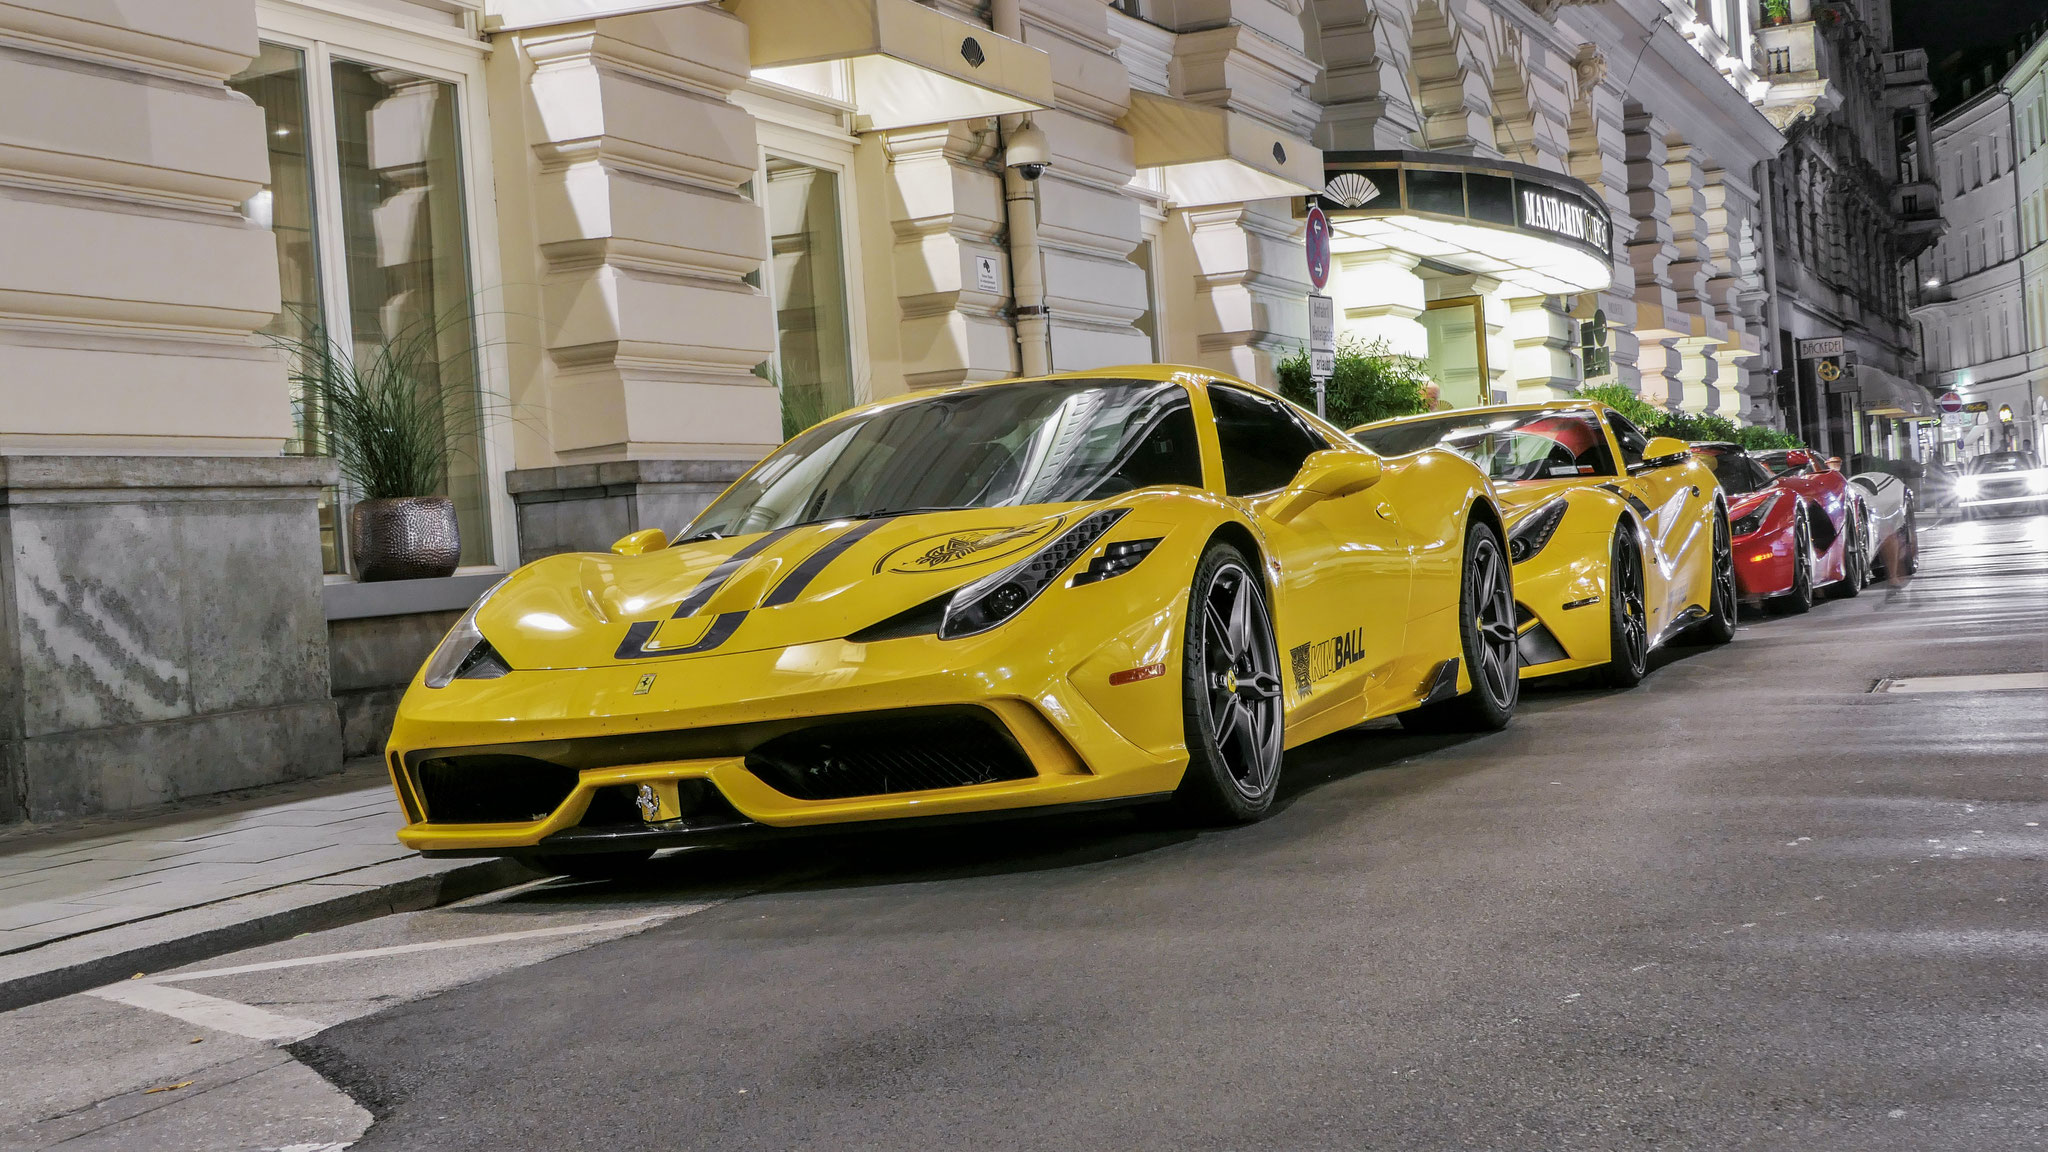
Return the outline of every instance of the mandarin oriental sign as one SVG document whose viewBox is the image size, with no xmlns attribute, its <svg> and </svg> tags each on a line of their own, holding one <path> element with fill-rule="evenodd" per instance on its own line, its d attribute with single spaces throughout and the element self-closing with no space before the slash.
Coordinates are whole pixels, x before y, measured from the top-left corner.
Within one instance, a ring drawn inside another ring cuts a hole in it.
<svg viewBox="0 0 2048 1152">
<path fill-rule="evenodd" d="M 1524 228 L 1553 233 L 1579 242 L 1611 255 L 1611 234 L 1608 220 L 1604 214 L 1598 214 L 1579 201 L 1523 185 L 1521 186 L 1520 223 Z"/>
<path fill-rule="evenodd" d="M 1605 204 L 1590 187 L 1571 177 L 1520 164 L 1444 152 L 1390 151 L 1325 151 L 1325 186 L 1311 202 L 1327 215 L 1335 231 L 1343 234 L 1346 221 L 1396 218 L 1407 228 L 1434 234 L 1434 239 L 1499 256 L 1484 235 L 1462 229 L 1486 229 L 1566 247 L 1600 259 L 1599 269 L 1585 274 L 1604 281 L 1613 258 L 1611 217 Z M 1523 244 L 1509 249 L 1510 254 L 1528 259 L 1534 250 Z M 1443 231 L 1438 224 L 1454 225 L 1458 231 Z"/>
</svg>

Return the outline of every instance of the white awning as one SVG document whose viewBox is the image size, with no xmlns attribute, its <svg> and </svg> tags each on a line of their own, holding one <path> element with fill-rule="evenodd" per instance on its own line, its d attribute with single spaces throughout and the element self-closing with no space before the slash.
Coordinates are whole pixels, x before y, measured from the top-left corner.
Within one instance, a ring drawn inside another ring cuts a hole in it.
<svg viewBox="0 0 2048 1152">
<path fill-rule="evenodd" d="M 1936 412 L 1931 395 L 1923 388 L 1892 373 L 1868 365 L 1858 364 L 1854 370 L 1854 384 L 1861 397 L 1861 409 L 1866 414 L 1901 418 L 1934 416 Z"/>
<path fill-rule="evenodd" d="M 1118 124 L 1133 137 L 1136 163 L 1140 169 L 1156 169 L 1167 198 L 1179 206 L 1198 206 L 1307 195 L 1321 188 L 1323 181 L 1323 153 L 1307 140 L 1280 131 L 1242 113 L 1133 90 L 1130 109 Z"/>
<path fill-rule="evenodd" d="M 880 130 L 1038 110 L 1053 105 L 1050 57 L 1044 51 L 998 35 L 988 29 L 910 0 L 735 0 L 729 8 L 747 24 L 754 73 L 773 81 L 775 70 L 832 61 L 847 63 L 853 101 L 865 130 Z"/>
</svg>

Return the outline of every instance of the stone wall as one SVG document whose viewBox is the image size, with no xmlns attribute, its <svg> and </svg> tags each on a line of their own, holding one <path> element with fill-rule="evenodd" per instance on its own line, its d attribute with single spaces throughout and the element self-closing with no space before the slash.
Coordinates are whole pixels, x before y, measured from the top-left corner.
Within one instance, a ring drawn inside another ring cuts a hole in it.
<svg viewBox="0 0 2048 1152">
<path fill-rule="evenodd" d="M 334 620 L 328 626 L 329 666 L 333 697 L 338 710 L 342 756 L 349 759 L 382 755 L 400 699 L 408 685 L 461 614 L 461 610 Z"/>
<path fill-rule="evenodd" d="M 331 462 L 299 458 L 75 457 L 0 456 L 0 704 L 0 765 L 8 790 L 0 799 L 0 821 L 51 820 L 160 804 L 180 798 L 336 771 L 341 763 L 339 729 L 330 687 L 315 508 L 320 489 L 336 480 Z"/>
</svg>

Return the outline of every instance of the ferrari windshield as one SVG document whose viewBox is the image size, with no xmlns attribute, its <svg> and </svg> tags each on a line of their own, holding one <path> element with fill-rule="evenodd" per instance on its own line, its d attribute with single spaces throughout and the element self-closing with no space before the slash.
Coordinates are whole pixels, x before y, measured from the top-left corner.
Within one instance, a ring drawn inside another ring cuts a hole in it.
<svg viewBox="0 0 2048 1152">
<path fill-rule="evenodd" d="M 1713 447 L 1694 448 L 1695 455 L 1715 473 L 1724 491 L 1732 495 L 1738 495 L 1756 492 L 1772 483 L 1771 474 L 1740 449 Z"/>
<path fill-rule="evenodd" d="M 1811 453 L 1806 453 L 1805 462 L 1796 464 L 1789 458 L 1794 451 L 1805 453 L 1804 449 L 1779 449 L 1756 454 L 1752 458 L 1774 477 L 1798 474 L 1812 469 Z"/>
<path fill-rule="evenodd" d="M 1481 408 L 1450 413 L 1439 417 L 1361 429 L 1353 435 L 1363 445 L 1384 456 L 1404 455 L 1432 447 L 1442 447 L 1466 456 L 1488 472 L 1491 478 L 1503 482 L 1533 481 L 1615 474 L 1614 464 L 1597 417 L 1589 410 L 1503 412 Z"/>
<path fill-rule="evenodd" d="M 1186 391 L 1175 382 L 1104 379 L 1025 382 L 985 386 L 914 400 L 815 426 L 780 448 L 697 518 L 683 537 L 749 534 L 806 522 L 907 512 L 1089 501 L 1145 486 L 1202 484 L 1196 429 Z"/>
</svg>

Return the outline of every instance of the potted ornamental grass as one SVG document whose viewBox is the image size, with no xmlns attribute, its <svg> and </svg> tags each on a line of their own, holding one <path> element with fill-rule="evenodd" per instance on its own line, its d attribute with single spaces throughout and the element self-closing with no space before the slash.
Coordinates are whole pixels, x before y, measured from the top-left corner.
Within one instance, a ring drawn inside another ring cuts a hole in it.
<svg viewBox="0 0 2048 1152">
<path fill-rule="evenodd" d="M 311 326 L 303 336 L 272 338 L 288 355 L 311 450 L 333 457 L 354 504 L 349 513 L 349 552 L 357 578 L 364 582 L 452 576 L 460 561 L 461 537 L 454 501 L 446 493 L 450 459 L 478 437 L 484 412 L 473 396 L 475 347 L 468 337 L 470 318 L 465 311 L 447 321 L 419 321 L 378 345 L 351 350 Z"/>
</svg>

